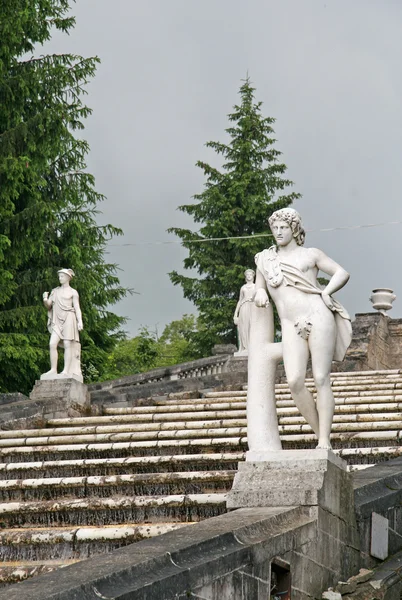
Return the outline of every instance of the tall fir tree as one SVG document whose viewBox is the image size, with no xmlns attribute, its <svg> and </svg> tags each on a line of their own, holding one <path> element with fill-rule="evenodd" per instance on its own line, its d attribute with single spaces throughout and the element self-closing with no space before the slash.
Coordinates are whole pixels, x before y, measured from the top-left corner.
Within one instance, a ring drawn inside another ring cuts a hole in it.
<svg viewBox="0 0 402 600">
<path fill-rule="evenodd" d="M 41 372 L 48 369 L 48 334 L 46 328 L 46 311 L 42 304 L 42 293 L 58 285 L 57 268 L 72 267 L 77 275 L 71 284 L 78 289 L 84 318 L 84 330 L 81 336 L 83 366 L 87 379 L 99 375 L 116 338 L 120 338 L 120 327 L 124 320 L 108 308 L 128 292 L 120 285 L 115 265 L 105 262 L 105 246 L 109 238 L 122 232 L 111 225 L 99 226 L 96 222 L 97 205 L 104 198 L 95 189 L 93 176 L 86 171 L 87 142 L 77 135 L 91 111 L 83 102 L 86 85 L 94 75 L 99 59 L 66 54 L 39 55 L 39 46 L 50 39 L 53 28 L 68 33 L 76 22 L 69 14 L 69 0 L 1 0 L 0 9 L 0 336 L 0 391 L 29 391 Z"/>
<path fill-rule="evenodd" d="M 236 330 L 233 324 L 233 317 L 240 287 L 244 282 L 244 269 L 254 267 L 254 255 L 270 242 L 271 238 L 257 237 L 234 239 L 239 236 L 254 236 L 258 234 L 269 234 L 268 218 L 274 211 L 289 205 L 301 195 L 295 192 L 286 193 L 292 182 L 284 177 L 287 168 L 279 159 L 282 153 L 274 148 L 273 118 L 263 116 L 261 112 L 262 102 L 255 102 L 254 90 L 248 77 L 240 86 L 240 102 L 228 116 L 231 125 L 226 131 L 230 138 L 228 143 L 207 142 L 206 146 L 216 152 L 223 160 L 223 166 L 219 169 L 199 160 L 196 165 L 203 170 L 206 180 L 204 191 L 194 196 L 197 203 L 179 206 L 179 210 L 188 214 L 201 226 L 198 232 L 175 227 L 169 230 L 179 236 L 189 253 L 184 262 L 184 269 L 195 269 L 199 276 L 189 277 L 174 271 L 169 274 L 174 285 L 182 285 L 184 296 L 195 304 L 199 311 L 199 330 L 194 335 L 200 354 L 208 355 L 215 343 L 236 343 Z M 214 238 L 235 238 L 215 241 Z"/>
</svg>

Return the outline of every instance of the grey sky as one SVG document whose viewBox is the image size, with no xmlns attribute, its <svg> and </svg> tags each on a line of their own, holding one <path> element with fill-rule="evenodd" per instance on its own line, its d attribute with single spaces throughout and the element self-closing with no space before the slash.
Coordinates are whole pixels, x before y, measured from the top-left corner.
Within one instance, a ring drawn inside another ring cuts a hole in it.
<svg viewBox="0 0 402 600">
<path fill-rule="evenodd" d="M 87 102 L 95 112 L 87 122 L 85 136 L 92 147 L 87 166 L 96 177 L 98 190 L 107 196 L 100 221 L 122 227 L 126 236 L 114 239 L 109 258 L 120 265 L 122 283 L 142 293 L 122 301 L 115 310 L 131 318 L 126 328 L 133 336 L 141 324 L 162 329 L 166 323 L 196 309 L 182 297 L 181 288 L 173 287 L 166 273 L 173 269 L 182 270 L 182 261 L 186 254 L 178 244 L 125 246 L 121 244 L 174 239 L 165 232 L 169 226 L 191 226 L 193 222 L 175 209 L 203 189 L 203 174 L 194 165 L 197 159 L 216 160 L 204 146 L 207 140 L 225 140 L 224 131 L 242 79 L 248 70 L 265 115 L 275 117 L 276 145 L 289 169 L 287 174 L 303 197 L 295 206 L 302 215 L 307 230 L 402 220 L 401 190 L 402 90 L 402 3 L 398 0 L 143 0 L 78 0 L 73 9 L 78 24 L 70 36 L 56 35 L 45 50 L 99 56 L 103 62 L 88 90 Z M 402 224 L 375 228 L 307 234 L 306 245 L 320 247 L 352 273 L 348 286 L 338 296 L 352 314 L 371 310 L 368 298 L 373 287 L 392 287 L 398 296 L 392 316 L 401 316 L 402 296 L 400 269 L 402 253 Z"/>
</svg>

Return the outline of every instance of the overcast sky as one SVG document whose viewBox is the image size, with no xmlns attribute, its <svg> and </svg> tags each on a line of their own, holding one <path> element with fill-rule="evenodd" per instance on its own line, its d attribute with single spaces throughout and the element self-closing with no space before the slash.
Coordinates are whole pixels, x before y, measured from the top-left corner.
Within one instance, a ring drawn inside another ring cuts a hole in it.
<svg viewBox="0 0 402 600">
<path fill-rule="evenodd" d="M 288 168 L 287 174 L 303 197 L 296 204 L 307 230 L 402 221 L 402 64 L 402 0 L 79 0 L 71 9 L 78 22 L 70 36 L 56 35 L 45 51 L 71 52 L 87 56 L 98 55 L 102 62 L 88 90 L 87 102 L 94 114 L 87 121 L 85 135 L 91 147 L 87 168 L 96 176 L 97 189 L 108 197 L 101 207 L 100 223 L 109 222 L 124 229 L 124 238 L 116 238 L 108 249 L 110 260 L 119 264 L 122 284 L 141 292 L 121 302 L 115 309 L 130 319 L 125 329 L 133 336 L 141 325 L 156 326 L 161 331 L 166 323 L 196 309 L 183 298 L 180 287 L 173 287 L 167 275 L 172 268 L 181 271 L 185 252 L 179 244 L 163 245 L 142 244 L 176 239 L 165 232 L 169 226 L 193 226 L 190 219 L 176 210 L 179 205 L 191 201 L 191 196 L 203 190 L 203 173 L 193 165 L 199 158 L 213 163 L 216 157 L 203 146 L 207 140 L 224 141 L 227 115 L 238 100 L 238 90 L 248 71 L 256 90 L 256 99 L 263 101 L 263 115 L 275 117 L 276 146 Z M 402 256 L 402 224 L 372 228 L 308 233 L 305 245 L 321 248 L 351 273 L 350 283 L 337 295 L 351 314 L 370 311 L 369 297 L 373 287 L 393 287 L 398 297 L 390 316 L 402 316 L 401 260 Z"/>
</svg>

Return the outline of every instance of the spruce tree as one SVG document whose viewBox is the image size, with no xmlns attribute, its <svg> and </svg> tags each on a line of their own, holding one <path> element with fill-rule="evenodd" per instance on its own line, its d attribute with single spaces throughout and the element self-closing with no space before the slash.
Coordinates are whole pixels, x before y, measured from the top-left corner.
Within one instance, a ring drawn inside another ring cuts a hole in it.
<svg viewBox="0 0 402 600">
<path fill-rule="evenodd" d="M 49 358 L 48 346 L 49 336 L 46 327 L 46 311 L 42 304 L 42 293 L 58 285 L 57 270 L 63 267 L 71 268 L 77 273 L 71 284 L 79 291 L 84 320 L 84 330 L 81 336 L 83 367 L 87 380 L 100 375 L 107 356 L 118 337 L 123 320 L 108 308 L 127 293 L 120 285 L 115 265 L 105 262 L 105 246 L 110 237 L 122 232 L 112 226 L 98 226 L 96 222 L 97 205 L 104 198 L 94 188 L 94 177 L 86 171 L 86 156 L 89 150 L 88 144 L 78 134 L 91 111 L 83 102 L 86 85 L 94 75 L 99 59 L 66 54 L 40 55 L 40 45 L 49 40 L 53 29 L 68 33 L 76 21 L 69 14 L 69 0 L 1 0 L 0 9 L 0 333 L 0 391 L 29 391 L 41 372 L 48 370 Z"/>
<path fill-rule="evenodd" d="M 292 203 L 300 194 L 286 190 L 293 183 L 284 177 L 286 166 L 280 160 L 281 152 L 274 148 L 273 118 L 263 116 L 261 110 L 262 103 L 254 100 L 254 90 L 248 77 L 240 86 L 240 102 L 228 116 L 231 125 L 226 130 L 230 140 L 226 143 L 208 141 L 206 146 L 216 152 L 223 162 L 223 167 L 217 168 L 199 160 L 196 165 L 203 170 L 206 180 L 202 193 L 194 195 L 195 203 L 179 206 L 180 210 L 191 216 L 201 227 L 197 232 L 181 228 L 173 228 L 169 230 L 180 237 L 183 245 L 188 251 L 188 256 L 184 261 L 184 269 L 195 269 L 199 275 L 194 277 L 186 276 L 174 271 L 169 274 L 174 285 L 182 285 L 184 296 L 195 304 L 199 311 L 199 331 L 194 334 L 199 352 L 204 355 L 209 354 L 215 343 L 236 343 L 236 329 L 233 324 L 233 315 L 246 268 L 254 268 L 254 255 L 272 242 L 272 237 L 253 237 L 246 239 L 234 239 L 239 236 L 254 236 L 258 234 L 269 234 L 268 218 L 275 211 Z M 234 238 L 215 241 L 214 238 Z"/>
</svg>

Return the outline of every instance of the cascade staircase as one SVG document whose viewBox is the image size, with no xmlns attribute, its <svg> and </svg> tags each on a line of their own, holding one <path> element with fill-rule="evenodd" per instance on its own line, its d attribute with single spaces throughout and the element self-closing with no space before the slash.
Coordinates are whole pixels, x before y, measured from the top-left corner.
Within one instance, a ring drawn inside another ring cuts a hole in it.
<svg viewBox="0 0 402 600">
<path fill-rule="evenodd" d="M 211 391 L 196 399 L 180 395 L 143 400 L 134 407 L 129 401 L 103 407 L 103 415 L 49 420 L 42 429 L 0 431 L 0 584 L 5 585 L 152 536 L 225 512 L 225 497 L 232 484 L 238 461 L 244 460 L 247 443 L 246 414 L 246 390 L 233 391 Z M 335 451 L 347 461 L 351 470 L 365 467 L 402 454 L 402 370 L 332 373 L 336 407 L 331 439 Z M 283 448 L 314 448 L 316 439 L 295 407 L 286 384 L 278 384 L 276 388 L 277 410 Z M 308 379 L 308 387 L 314 392 L 313 381 Z"/>
</svg>

